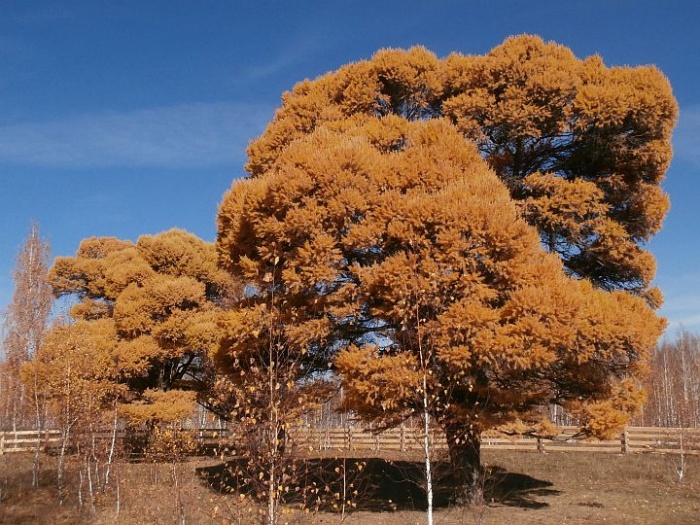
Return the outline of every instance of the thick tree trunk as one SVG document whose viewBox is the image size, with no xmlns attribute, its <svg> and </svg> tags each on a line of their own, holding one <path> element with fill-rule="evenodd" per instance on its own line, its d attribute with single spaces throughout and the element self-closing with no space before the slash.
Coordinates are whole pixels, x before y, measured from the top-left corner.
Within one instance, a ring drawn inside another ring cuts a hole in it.
<svg viewBox="0 0 700 525">
<path fill-rule="evenodd" d="M 450 457 L 451 466 L 454 483 L 454 490 L 453 499 L 455 504 L 462 505 L 483 504 L 483 488 L 480 458 L 481 432 L 479 428 L 464 422 L 454 422 L 446 425 L 445 430 Z"/>
</svg>

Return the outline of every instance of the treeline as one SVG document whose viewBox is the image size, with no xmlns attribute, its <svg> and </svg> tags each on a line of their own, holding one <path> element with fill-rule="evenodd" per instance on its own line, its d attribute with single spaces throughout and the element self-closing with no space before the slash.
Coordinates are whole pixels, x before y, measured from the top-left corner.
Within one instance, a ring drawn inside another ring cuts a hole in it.
<svg viewBox="0 0 700 525">
<path fill-rule="evenodd" d="M 648 370 L 643 379 L 645 395 L 645 402 L 630 422 L 630 426 L 643 426 L 665 428 L 700 428 L 700 335 L 683 329 L 672 337 L 665 337 L 650 354 Z M 547 412 L 552 421 L 558 425 L 577 425 L 578 421 L 559 405 L 548 406 Z"/>
<path fill-rule="evenodd" d="M 665 340 L 657 346 L 652 355 L 649 374 L 646 384 L 647 400 L 640 415 L 634 420 L 636 424 L 647 426 L 670 427 L 700 427 L 700 335 L 683 330 L 674 339 Z"/>
</svg>

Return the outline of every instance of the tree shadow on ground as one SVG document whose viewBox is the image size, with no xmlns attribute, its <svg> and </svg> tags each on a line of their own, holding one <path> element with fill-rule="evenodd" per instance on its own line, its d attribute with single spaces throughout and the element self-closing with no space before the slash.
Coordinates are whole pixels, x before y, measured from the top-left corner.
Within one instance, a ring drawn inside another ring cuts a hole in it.
<svg viewBox="0 0 700 525">
<path fill-rule="evenodd" d="M 427 509 L 424 463 L 412 461 L 392 461 L 379 458 L 312 458 L 306 459 L 288 460 L 285 466 L 284 503 L 327 511 L 336 511 L 343 504 L 356 510 L 375 511 L 423 510 Z M 486 503 L 534 509 L 548 507 L 546 503 L 536 499 L 561 493 L 551 488 L 552 483 L 521 474 L 508 472 L 499 467 L 490 467 L 484 473 L 484 498 Z M 237 493 L 263 500 L 265 470 L 258 465 L 254 466 L 244 458 L 237 458 L 221 464 L 197 469 L 198 476 L 214 490 L 225 494 Z M 444 508 L 450 506 L 453 486 L 449 463 L 444 461 L 432 462 L 434 508 Z"/>
<path fill-rule="evenodd" d="M 560 495 L 561 491 L 551 488 L 553 484 L 547 481 L 537 479 L 524 474 L 509 472 L 500 467 L 488 467 L 484 473 L 484 493 L 486 502 L 495 503 L 506 506 L 534 509 L 549 507 L 548 503 L 540 501 L 536 498 Z"/>
</svg>

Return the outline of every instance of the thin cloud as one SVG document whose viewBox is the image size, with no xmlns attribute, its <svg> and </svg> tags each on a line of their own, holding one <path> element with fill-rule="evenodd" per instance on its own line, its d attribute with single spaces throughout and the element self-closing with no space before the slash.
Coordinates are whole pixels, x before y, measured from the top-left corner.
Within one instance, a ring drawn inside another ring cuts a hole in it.
<svg viewBox="0 0 700 525">
<path fill-rule="evenodd" d="M 313 30 L 297 29 L 298 35 L 291 41 L 285 42 L 272 59 L 258 63 L 244 69 L 239 79 L 248 82 L 256 82 L 294 68 L 303 72 L 309 64 L 309 58 L 318 54 L 319 49 L 328 49 L 331 39 L 324 30 L 314 26 Z M 296 82 L 304 79 L 297 77 Z"/>
<path fill-rule="evenodd" d="M 66 168 L 147 167 L 197 167 L 241 163 L 247 143 L 261 132 L 271 113 L 269 108 L 251 105 L 227 103 L 191 104 L 120 113 L 87 115 L 50 122 L 11 125 L 0 127 L 0 163 L 15 165 Z"/>
<path fill-rule="evenodd" d="M 673 140 L 675 156 L 679 160 L 691 163 L 700 168 L 700 150 L 697 145 L 700 144 L 700 106 L 695 105 L 687 108 L 681 108 L 678 124 L 674 134 Z"/>
<path fill-rule="evenodd" d="M 660 286 L 665 298 L 664 304 L 660 310 L 660 314 L 666 317 L 669 322 L 669 330 L 676 330 L 681 327 L 688 328 L 694 328 L 700 326 L 700 274 L 691 273 L 676 277 L 664 279 L 657 283 Z"/>
<path fill-rule="evenodd" d="M 669 331 L 676 331 L 684 329 L 689 330 L 695 331 L 700 325 L 700 314 L 696 315 L 692 315 L 688 316 L 675 320 L 669 321 Z"/>
</svg>

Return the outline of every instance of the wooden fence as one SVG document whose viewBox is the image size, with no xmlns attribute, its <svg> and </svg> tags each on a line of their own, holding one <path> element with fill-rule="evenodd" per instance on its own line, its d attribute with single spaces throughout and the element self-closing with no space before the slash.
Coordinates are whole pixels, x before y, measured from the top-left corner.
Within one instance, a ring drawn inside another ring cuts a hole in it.
<svg viewBox="0 0 700 525">
<path fill-rule="evenodd" d="M 524 436 L 512 436 L 489 434 L 482 436 L 482 449 L 548 452 L 562 451 L 575 452 L 633 453 L 641 452 L 684 453 L 700 454 L 700 428 L 675 428 L 629 427 L 617 438 L 605 441 L 594 439 L 575 439 L 578 427 L 559 427 L 559 433 L 554 439 L 547 439 Z M 291 432 L 292 443 L 297 447 L 319 450 L 336 450 L 340 451 L 359 450 L 376 451 L 422 451 L 422 433 L 415 429 L 399 427 L 376 434 L 366 430 L 353 428 L 301 429 Z M 443 435 L 436 430 L 432 436 L 433 450 L 446 450 L 446 443 Z"/>
<path fill-rule="evenodd" d="M 525 436 L 509 436 L 493 434 L 482 435 L 482 448 L 486 449 L 540 452 L 581 452 L 630 453 L 647 452 L 700 454 L 700 428 L 677 428 L 629 427 L 616 439 L 605 441 L 593 439 L 574 439 L 577 427 L 559 427 L 559 435 L 552 439 L 544 439 Z M 290 432 L 290 443 L 293 449 L 313 451 L 365 451 L 372 452 L 391 451 L 418 452 L 422 450 L 422 435 L 418 429 L 399 427 L 378 433 L 364 429 L 352 428 L 297 428 Z M 0 455 L 5 453 L 34 451 L 39 441 L 41 450 L 60 447 L 61 431 L 50 430 L 40 433 L 36 431 L 0 432 Z M 235 434 L 225 429 L 200 429 L 195 432 L 200 445 L 204 448 L 218 448 L 223 444 L 236 442 Z M 436 429 L 432 436 L 433 450 L 446 450 L 446 444 L 442 434 Z"/>
<path fill-rule="evenodd" d="M 12 431 L 0 432 L 0 455 L 6 453 L 35 451 L 38 444 L 41 451 L 47 448 L 56 447 L 60 446 L 61 438 L 61 431 L 57 430 L 38 431 L 33 430 L 29 431 Z"/>
</svg>

